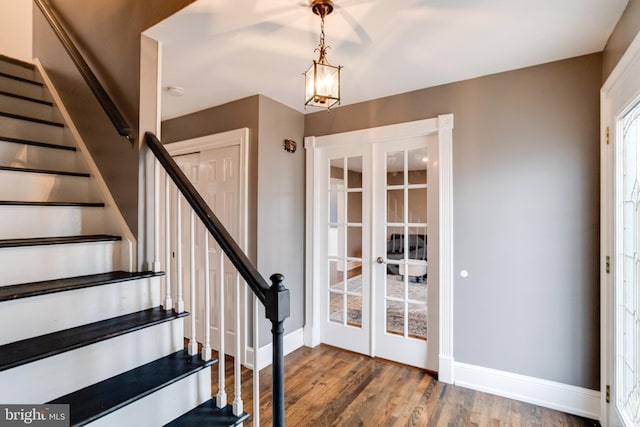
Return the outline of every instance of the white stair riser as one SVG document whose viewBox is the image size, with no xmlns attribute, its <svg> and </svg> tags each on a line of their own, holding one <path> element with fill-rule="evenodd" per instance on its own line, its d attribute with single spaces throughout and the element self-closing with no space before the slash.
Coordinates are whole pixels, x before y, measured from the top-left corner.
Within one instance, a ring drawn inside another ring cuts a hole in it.
<svg viewBox="0 0 640 427">
<path fill-rule="evenodd" d="M 183 345 L 182 326 L 182 318 L 146 328 L 40 360 L 8 370 L 0 372 L 0 384 L 11 385 L 0 388 L 0 402 L 7 404 L 29 403 L 38 404 L 46 402 L 145 364 L 181 349 Z"/>
<path fill-rule="evenodd" d="M 208 367 L 177 382 L 159 390 L 152 394 L 93 422 L 88 424 L 93 427 L 111 427 L 115 426 L 124 427 L 151 427 L 164 425 L 211 398 L 211 367 Z"/>
<path fill-rule="evenodd" d="M 44 120 L 59 121 L 60 119 L 59 115 L 55 109 L 51 106 L 22 99 L 3 95 L 0 94 L 0 111 L 11 113 Z"/>
<path fill-rule="evenodd" d="M 82 172 L 87 169 L 80 166 L 82 163 L 78 153 L 73 151 L 53 149 L 30 145 L 8 142 L 0 140 L 0 165 L 4 166 L 25 167 L 40 169 Z"/>
<path fill-rule="evenodd" d="M 24 67 L 4 61 L 0 60 L 0 72 L 32 80 L 39 80 L 36 76 L 36 72 L 32 69 Z"/>
<path fill-rule="evenodd" d="M 99 242 L 7 248 L 0 248 L 0 260 L 2 260 L 2 267 L 0 271 L 0 286 L 92 274 L 103 273 L 122 269 L 120 251 L 120 241 L 113 242 Z"/>
<path fill-rule="evenodd" d="M 0 76 L 0 91 L 3 91 L 39 99 L 45 99 L 46 94 L 46 90 L 44 87 Z"/>
<path fill-rule="evenodd" d="M 97 201 L 96 196 L 90 193 L 91 182 L 89 178 L 85 177 L 40 173 L 23 172 L 0 170 L 0 181 L 2 184 L 0 187 L 0 200 L 17 201 L 43 201 L 90 202 Z"/>
<path fill-rule="evenodd" d="M 14 325 L 10 328 L 5 328 L 0 336 L 0 346 L 9 343 L 87 324 L 155 307 L 160 305 L 160 283 L 159 276 L 120 283 L 116 283 L 45 295 L 2 302 L 0 313 L 0 325 Z M 73 316 L 68 315 L 73 312 Z"/>
<path fill-rule="evenodd" d="M 0 136 L 24 139 L 33 141 L 57 144 L 62 144 L 63 138 L 63 128 L 60 127 L 36 123 L 12 118 L 0 117 Z"/>
<path fill-rule="evenodd" d="M 54 237 L 78 235 L 103 234 L 106 228 L 104 208 L 96 207 L 24 206 L 0 206 L 0 236 L 5 239 L 43 237 Z"/>
</svg>

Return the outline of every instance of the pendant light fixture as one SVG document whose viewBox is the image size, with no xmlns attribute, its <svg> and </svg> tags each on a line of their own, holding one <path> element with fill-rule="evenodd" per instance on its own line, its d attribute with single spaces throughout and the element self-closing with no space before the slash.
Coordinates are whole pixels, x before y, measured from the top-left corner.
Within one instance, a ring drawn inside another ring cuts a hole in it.
<svg viewBox="0 0 640 427">
<path fill-rule="evenodd" d="M 332 0 L 314 0 L 311 4 L 311 8 L 314 14 L 320 16 L 321 20 L 320 42 L 318 47 L 315 51 L 319 51 L 319 56 L 318 61 L 314 60 L 310 68 L 304 73 L 305 77 L 305 108 L 307 105 L 329 109 L 340 101 L 340 74 L 341 66 L 333 66 L 329 64 L 326 59 L 326 52 L 329 46 L 325 46 L 325 36 L 324 29 L 325 17 L 329 15 L 333 10 L 334 6 Z"/>
</svg>

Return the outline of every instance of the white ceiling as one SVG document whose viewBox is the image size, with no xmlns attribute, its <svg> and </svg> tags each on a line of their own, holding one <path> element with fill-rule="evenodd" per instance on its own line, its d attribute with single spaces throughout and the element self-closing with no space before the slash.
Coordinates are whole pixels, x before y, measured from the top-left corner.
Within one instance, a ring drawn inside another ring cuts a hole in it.
<svg viewBox="0 0 640 427">
<path fill-rule="evenodd" d="M 326 20 L 326 44 L 331 45 L 327 60 L 333 65 L 342 65 L 342 106 L 390 95 L 600 51 L 601 51 L 629 0 L 334 0 L 336 8 Z M 302 112 L 315 112 L 315 108 L 303 109 L 303 73 L 317 56 L 314 51 L 319 41 L 320 19 L 310 11 L 307 0 L 199 0 L 145 32 L 163 44 L 162 86 L 182 86 L 186 93 L 181 97 L 170 96 L 163 90 L 162 119 L 172 118 L 256 94 L 262 94 Z"/>
</svg>

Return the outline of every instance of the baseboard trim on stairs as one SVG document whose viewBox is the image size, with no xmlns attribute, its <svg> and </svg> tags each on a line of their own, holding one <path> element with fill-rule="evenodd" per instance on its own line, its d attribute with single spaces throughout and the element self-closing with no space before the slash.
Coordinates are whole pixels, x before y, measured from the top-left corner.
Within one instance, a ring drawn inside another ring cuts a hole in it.
<svg viewBox="0 0 640 427">
<path fill-rule="evenodd" d="M 300 328 L 284 336 L 283 342 L 284 352 L 284 356 L 300 348 L 304 345 L 304 339 L 303 328 Z M 273 347 L 272 343 L 270 343 L 258 349 L 258 369 L 262 369 L 271 365 L 272 361 L 272 355 Z M 246 351 L 246 364 L 249 368 L 253 368 L 254 354 L 254 348 L 248 347 Z"/>
<path fill-rule="evenodd" d="M 454 362 L 455 376 L 455 385 L 529 403 L 588 418 L 599 420 L 601 413 L 601 392 L 593 390 L 518 374 L 477 366 L 458 362 Z"/>
</svg>

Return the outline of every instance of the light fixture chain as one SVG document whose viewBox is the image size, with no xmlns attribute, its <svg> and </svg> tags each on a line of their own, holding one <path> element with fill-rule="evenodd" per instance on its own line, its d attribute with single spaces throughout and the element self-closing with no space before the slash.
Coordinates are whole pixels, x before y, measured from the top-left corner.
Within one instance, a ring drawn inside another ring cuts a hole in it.
<svg viewBox="0 0 640 427">
<path fill-rule="evenodd" d="M 325 33 L 324 29 L 325 25 L 325 15 L 324 13 L 320 15 L 321 19 L 321 23 L 320 42 L 319 46 L 317 50 L 319 51 L 319 56 L 318 63 L 322 64 L 326 64 L 326 51 L 329 47 L 325 45 Z"/>
<path fill-rule="evenodd" d="M 321 23 L 320 42 L 320 46 L 322 50 L 324 48 L 325 40 L 325 29 L 324 31 L 325 26 L 325 22 L 324 15 L 322 15 L 321 18 Z"/>
</svg>

